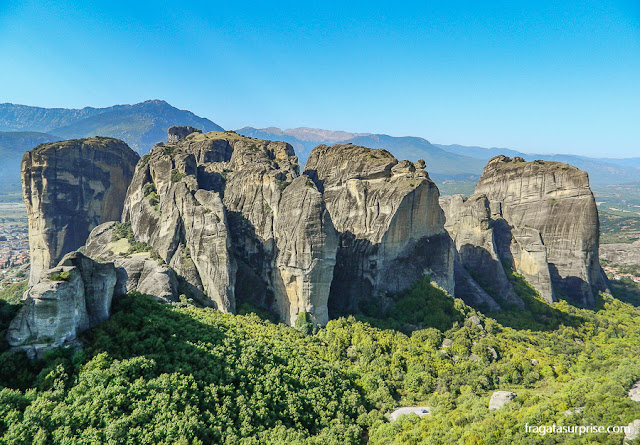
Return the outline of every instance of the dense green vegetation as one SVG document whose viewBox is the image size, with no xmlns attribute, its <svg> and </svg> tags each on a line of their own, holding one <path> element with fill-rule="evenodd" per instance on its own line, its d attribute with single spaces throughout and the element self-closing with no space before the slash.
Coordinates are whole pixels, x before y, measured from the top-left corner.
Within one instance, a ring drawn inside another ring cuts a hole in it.
<svg viewBox="0 0 640 445">
<path fill-rule="evenodd" d="M 628 388 L 640 377 L 640 312 L 635 306 L 634 289 L 617 287 L 617 299 L 602 294 L 595 310 L 578 309 L 563 301 L 549 306 L 523 281 L 515 274 L 512 278 L 528 307 L 523 311 L 512 309 L 499 313 L 483 314 L 424 281 L 394 299 L 396 304 L 382 314 L 334 319 L 324 328 L 311 330 L 307 314 L 292 328 L 261 319 L 245 304 L 236 316 L 183 304 L 163 305 L 135 292 L 114 302 L 112 319 L 83 334 L 84 351 L 54 350 L 33 361 L 7 351 L 0 356 L 0 443 L 297 443 L 342 444 L 367 442 L 374 444 L 407 443 L 621 443 L 622 434 L 558 435 L 540 436 L 525 432 L 524 425 L 625 425 L 640 416 L 640 404 L 627 399 Z M 432 406 L 432 414 L 421 419 L 411 414 L 389 424 L 383 415 L 399 406 L 418 405 Z M 489 412 L 487 403 L 494 389 L 514 390 L 518 396 L 502 409 Z M 6 328 L 10 315 L 0 311 L 0 331 Z M 4 303 L 12 314 L 17 306 Z"/>
</svg>

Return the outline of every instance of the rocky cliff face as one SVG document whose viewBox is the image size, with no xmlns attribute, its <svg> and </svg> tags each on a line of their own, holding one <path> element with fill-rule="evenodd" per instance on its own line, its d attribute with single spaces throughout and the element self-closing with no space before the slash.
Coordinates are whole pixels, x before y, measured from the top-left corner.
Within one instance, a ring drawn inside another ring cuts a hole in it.
<svg viewBox="0 0 640 445">
<path fill-rule="evenodd" d="M 163 260 L 185 278 L 193 293 L 201 302 L 212 305 L 223 311 L 234 311 L 238 300 L 277 310 L 284 322 L 293 323 L 300 312 L 308 312 L 316 323 L 327 323 L 326 304 L 335 255 L 336 236 L 320 195 L 312 181 L 298 173 L 297 159 L 290 145 L 284 143 L 257 140 L 240 136 L 232 132 L 214 133 L 193 133 L 175 143 L 156 146 L 138 165 L 126 200 L 123 219 L 130 223 L 137 240 L 150 244 Z"/>
<path fill-rule="evenodd" d="M 177 142 L 181 139 L 195 132 L 202 133 L 202 131 L 196 128 L 189 126 L 173 126 L 168 129 L 168 142 L 173 143 Z"/>
<path fill-rule="evenodd" d="M 118 281 L 115 266 L 111 263 L 98 263 L 77 252 L 73 252 L 66 255 L 57 266 L 42 273 L 40 282 L 29 288 L 25 295 L 24 304 L 8 329 L 7 340 L 14 349 L 25 350 L 31 357 L 42 350 L 63 345 L 69 345 L 75 342 L 77 334 L 109 318 L 112 298 L 123 292 L 123 286 Z"/>
<path fill-rule="evenodd" d="M 359 311 L 362 305 L 380 303 L 385 295 L 402 291 L 427 274 L 445 289 L 453 293 L 453 247 L 444 228 L 444 215 L 438 203 L 439 191 L 424 170 L 424 160 L 414 164 L 408 161 L 399 162 L 387 151 L 348 144 L 331 146 L 321 145 L 313 150 L 306 165 L 305 172 L 320 190 L 339 236 L 339 244 L 328 309 L 335 315 Z"/>
<path fill-rule="evenodd" d="M 467 201 L 448 204 L 447 226 L 456 242 L 461 262 L 472 274 L 491 278 L 491 284 L 498 286 L 497 293 L 503 296 L 511 294 L 500 272 L 500 263 L 509 264 L 540 292 L 547 301 L 555 301 L 560 295 L 586 306 L 593 306 L 595 301 L 594 292 L 607 289 L 606 279 L 598 263 L 598 242 L 599 224 L 596 204 L 585 172 L 565 164 L 543 161 L 526 162 L 522 159 L 499 156 L 490 161 L 485 168 L 474 193 Z"/>
<path fill-rule="evenodd" d="M 117 223 L 112 221 L 100 225 L 93 229 L 87 240 L 84 252 L 87 256 L 102 262 L 113 262 L 120 277 L 125 283 L 125 292 L 136 290 L 144 294 L 151 295 L 164 302 L 176 301 L 180 291 L 179 281 L 175 271 L 162 262 L 152 256 L 152 252 L 146 251 L 136 251 L 129 241 L 126 236 L 118 236 L 116 228 Z"/>
<path fill-rule="evenodd" d="M 640 240 L 630 244 L 617 243 L 600 245 L 599 252 L 600 258 L 612 264 L 617 265 L 640 266 Z"/>
<path fill-rule="evenodd" d="M 31 285 L 38 283 L 43 272 L 59 262 L 64 255 L 82 246 L 93 227 L 106 221 L 119 219 L 122 212 L 125 195 L 139 156 L 123 142 L 110 138 L 93 138 L 43 144 L 24 154 L 22 162 L 22 176 L 23 198 L 27 208 L 29 223 L 29 235 L 31 254 Z"/>
<path fill-rule="evenodd" d="M 301 313 L 306 313 L 315 324 L 325 324 L 329 318 L 329 307 L 337 311 L 359 311 L 359 300 L 371 302 L 386 294 L 405 289 L 426 274 L 449 290 L 453 288 L 453 248 L 443 225 L 443 214 L 438 204 L 438 191 L 424 170 L 424 163 L 399 162 L 386 151 L 353 146 L 317 147 L 309 167 L 301 176 L 293 148 L 286 143 L 257 140 L 231 132 L 215 133 L 192 133 L 174 143 L 158 145 L 138 163 L 126 200 L 123 220 L 130 223 L 135 240 L 146 243 L 188 283 L 192 293 L 200 302 L 231 312 L 243 301 L 277 312 L 284 323 L 293 324 Z"/>
<path fill-rule="evenodd" d="M 495 224 L 491 217 L 489 202 L 485 195 L 475 195 L 465 201 L 460 194 L 440 200 L 446 215 L 446 222 L 445 226 L 454 241 L 457 253 L 455 276 L 455 292 L 457 297 L 464 299 L 467 303 L 477 307 L 485 303 L 490 309 L 499 309 L 500 305 L 493 297 L 511 302 L 523 308 L 523 303 L 516 294 L 504 271 L 501 258 L 498 252 L 498 246 L 494 228 Z"/>
</svg>

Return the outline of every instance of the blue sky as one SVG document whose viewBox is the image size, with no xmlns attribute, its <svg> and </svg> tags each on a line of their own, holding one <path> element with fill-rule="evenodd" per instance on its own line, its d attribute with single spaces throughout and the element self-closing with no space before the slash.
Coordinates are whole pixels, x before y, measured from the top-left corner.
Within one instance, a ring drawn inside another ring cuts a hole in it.
<svg viewBox="0 0 640 445">
<path fill-rule="evenodd" d="M 433 142 L 508 147 L 530 152 L 559 152 L 599 156 L 640 156 L 640 1 L 535 1 L 311 2 L 224 2 L 128 1 L 0 0 L 0 101 L 50 107 L 106 106 L 157 98 L 209 118 L 228 129 L 250 126 L 307 127 L 425 137 Z"/>
</svg>

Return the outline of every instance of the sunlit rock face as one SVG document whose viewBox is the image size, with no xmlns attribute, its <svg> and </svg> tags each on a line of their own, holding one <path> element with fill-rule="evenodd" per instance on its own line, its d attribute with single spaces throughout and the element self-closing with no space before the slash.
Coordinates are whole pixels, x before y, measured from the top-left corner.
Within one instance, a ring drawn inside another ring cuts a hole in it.
<svg viewBox="0 0 640 445">
<path fill-rule="evenodd" d="M 319 191 L 308 177 L 299 175 L 297 159 L 291 146 L 282 142 L 263 141 L 237 135 L 232 132 L 203 134 L 195 132 L 173 143 L 157 145 L 138 165 L 126 201 L 122 219 L 130 223 L 136 239 L 150 244 L 163 260 L 185 279 L 192 293 L 201 303 L 211 305 L 223 311 L 234 312 L 238 303 L 246 302 L 278 312 L 282 321 L 292 324 L 301 312 L 308 313 L 315 324 L 325 324 L 328 320 L 326 307 L 337 247 L 337 236 Z"/>
<path fill-rule="evenodd" d="M 587 173 L 563 163 L 543 161 L 526 162 L 522 159 L 498 156 L 487 164 L 472 196 L 466 200 L 459 199 L 447 203 L 447 226 L 456 243 L 460 261 L 472 275 L 491 276 L 491 284 L 497 286 L 496 293 L 503 297 L 512 295 L 500 272 L 500 265 L 511 267 L 520 274 L 549 302 L 564 298 L 584 306 L 592 307 L 595 303 L 595 293 L 607 290 L 607 281 L 599 265 L 598 252 L 599 221 L 595 200 L 590 188 Z"/>
<path fill-rule="evenodd" d="M 55 347 L 73 345 L 79 333 L 109 319 L 113 297 L 122 293 L 122 283 L 118 283 L 118 277 L 113 263 L 99 263 L 77 252 L 71 252 L 64 257 L 57 266 L 42 273 L 40 281 L 25 292 L 24 303 L 17 315 L 12 321 L 7 332 L 7 341 L 12 348 L 25 351 L 31 356 L 35 356 L 41 351 Z"/>
<path fill-rule="evenodd" d="M 349 145 L 317 146 L 311 153 L 304 172 L 310 177 L 321 192 L 334 225 L 339 235 L 339 244 L 329 300 L 329 311 L 334 315 L 357 312 L 366 304 L 384 304 L 385 295 L 403 291 L 427 274 L 447 291 L 453 292 L 453 246 L 444 226 L 444 214 L 439 205 L 439 190 L 426 174 L 424 160 L 414 164 L 408 161 L 399 161 L 385 150 Z"/>
<path fill-rule="evenodd" d="M 21 171 L 23 198 L 27 208 L 31 262 L 30 285 L 38 284 L 42 273 L 59 262 L 64 255 L 84 245 L 91 230 L 103 222 L 119 219 L 122 212 L 125 196 L 139 156 L 122 141 L 111 138 L 95 137 L 91 138 L 43 144 L 24 154 Z"/>
</svg>

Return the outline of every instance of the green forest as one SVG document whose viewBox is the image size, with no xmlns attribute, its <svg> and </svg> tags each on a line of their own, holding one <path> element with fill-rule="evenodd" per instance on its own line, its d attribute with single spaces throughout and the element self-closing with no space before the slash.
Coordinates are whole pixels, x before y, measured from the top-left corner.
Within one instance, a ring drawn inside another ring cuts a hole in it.
<svg viewBox="0 0 640 445">
<path fill-rule="evenodd" d="M 8 351 L 3 335 L 18 306 L 19 287 L 3 294 L 0 306 L 0 444 L 362 444 L 415 444 L 446 443 L 485 444 L 622 443 L 623 434 L 539 435 L 525 432 L 525 425 L 625 425 L 640 417 L 640 404 L 627 398 L 627 391 L 640 376 L 640 314 L 637 293 L 618 285 L 614 297 L 601 293 L 596 310 L 580 309 L 564 301 L 552 304 L 545 302 L 515 274 L 512 278 L 527 307 L 483 314 L 424 280 L 395 299 L 395 304 L 386 312 L 331 320 L 326 327 L 312 330 L 303 322 L 297 328 L 275 323 L 245 304 L 240 315 L 225 314 L 185 303 L 163 304 L 134 291 L 114 302 L 111 319 L 82 334 L 83 348 L 53 349 L 31 361 L 22 354 Z M 410 414 L 390 423 L 385 416 L 398 406 L 431 406 L 431 414 L 421 418 Z M 516 398 L 499 410 L 488 411 L 490 393 L 498 389 L 516 392 Z"/>
</svg>

